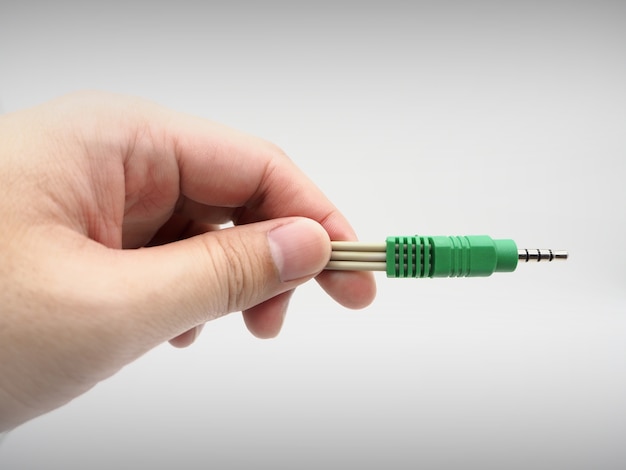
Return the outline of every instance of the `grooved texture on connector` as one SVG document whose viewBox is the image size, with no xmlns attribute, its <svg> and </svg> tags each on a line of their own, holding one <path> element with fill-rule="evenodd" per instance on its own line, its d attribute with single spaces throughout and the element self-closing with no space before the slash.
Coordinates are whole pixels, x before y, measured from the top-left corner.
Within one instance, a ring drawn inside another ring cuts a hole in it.
<svg viewBox="0 0 626 470">
<path fill-rule="evenodd" d="M 465 237 L 437 237 L 410 236 L 406 237 L 387 237 L 387 277 L 415 278 L 432 277 L 458 277 L 467 276 L 469 272 L 469 244 Z"/>
<path fill-rule="evenodd" d="M 416 236 L 409 236 L 407 237 L 388 237 L 386 242 L 387 246 L 386 252 L 387 256 L 387 277 L 393 277 L 412 278 L 429 276 L 431 263 L 430 256 L 430 244 L 427 238 Z"/>
</svg>

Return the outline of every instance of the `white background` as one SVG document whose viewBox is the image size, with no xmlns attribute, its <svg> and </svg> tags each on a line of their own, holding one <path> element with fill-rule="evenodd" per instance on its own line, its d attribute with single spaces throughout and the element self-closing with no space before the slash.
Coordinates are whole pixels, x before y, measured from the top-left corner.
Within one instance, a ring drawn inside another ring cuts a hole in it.
<svg viewBox="0 0 626 470">
<path fill-rule="evenodd" d="M 568 249 L 572 257 L 564 264 L 521 265 L 515 273 L 483 279 L 395 280 L 378 276 L 378 297 L 371 307 L 354 313 L 335 304 L 313 282 L 297 290 L 281 337 L 266 342 L 252 338 L 237 314 L 209 323 L 195 345 L 183 351 L 163 345 L 71 404 L 13 430 L 0 447 L 0 468 L 266 468 L 617 469 L 626 467 L 626 255 L 624 251 L 626 184 L 626 3 L 621 1 L 300 3 L 228 2 L 228 6 L 197 2 L 20 2 L 0 5 L 0 100 L 4 113 L 30 106 L 76 89 L 95 88 L 137 95 L 259 135 L 280 145 L 346 214 L 363 240 L 382 241 L 388 235 L 450 235 L 483 233 L 516 240 L 521 247 Z"/>
</svg>

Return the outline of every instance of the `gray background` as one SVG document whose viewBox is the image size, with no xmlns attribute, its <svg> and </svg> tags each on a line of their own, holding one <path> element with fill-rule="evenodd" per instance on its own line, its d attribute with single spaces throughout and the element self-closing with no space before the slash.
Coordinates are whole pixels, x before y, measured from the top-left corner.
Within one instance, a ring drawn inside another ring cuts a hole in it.
<svg viewBox="0 0 626 470">
<path fill-rule="evenodd" d="M 282 336 L 272 341 L 254 340 L 237 314 L 209 323 L 196 344 L 183 351 L 161 346 L 73 403 L 14 430 L 0 446 L 0 468 L 257 468 L 610 469 L 626 468 L 626 255 L 624 251 L 626 151 L 626 1 L 503 1 L 338 3 L 310 2 L 74 2 L 14 1 L 0 5 L 0 98 L 5 112 L 27 107 L 76 89 L 95 88 L 143 96 L 174 108 L 213 119 L 278 143 L 344 211 L 363 240 L 379 241 L 389 234 L 486 234 L 516 240 L 520 246 L 569 249 L 568 263 L 519 267 L 515 273 L 483 279 L 393 280 L 378 275 L 379 294 L 373 306 L 363 311 L 347 311 L 329 300 L 314 282 L 297 290 Z"/>
</svg>

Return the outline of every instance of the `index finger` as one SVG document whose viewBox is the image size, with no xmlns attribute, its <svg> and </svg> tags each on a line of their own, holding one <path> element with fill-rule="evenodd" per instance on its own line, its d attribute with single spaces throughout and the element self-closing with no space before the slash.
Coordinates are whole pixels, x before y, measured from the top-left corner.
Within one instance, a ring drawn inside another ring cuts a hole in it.
<svg viewBox="0 0 626 470">
<path fill-rule="evenodd" d="M 244 224 L 270 219 L 293 216 L 302 216 L 315 220 L 323 226 L 332 240 L 356 240 L 356 234 L 346 219 L 313 182 L 274 144 L 209 121 L 181 114 L 168 118 L 167 134 L 172 143 L 180 174 L 180 188 L 183 196 L 204 205 L 236 208 L 233 223 Z M 376 294 L 373 274 L 364 272 L 323 272 L 317 278 L 320 284 L 335 300 L 350 308 L 360 308 L 370 304 Z"/>
</svg>

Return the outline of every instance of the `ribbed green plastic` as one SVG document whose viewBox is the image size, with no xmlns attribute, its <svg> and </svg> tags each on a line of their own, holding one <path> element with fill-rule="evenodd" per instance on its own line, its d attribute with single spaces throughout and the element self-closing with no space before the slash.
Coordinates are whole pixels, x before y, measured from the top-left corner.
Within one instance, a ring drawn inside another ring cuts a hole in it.
<svg viewBox="0 0 626 470">
<path fill-rule="evenodd" d="M 495 272 L 510 272 L 516 269 L 518 258 L 517 247 L 514 241 L 505 239 L 495 240 L 485 235 L 471 235 L 469 236 L 425 236 L 388 237 L 386 241 L 386 272 L 388 277 L 410 278 L 415 277 L 473 277 L 488 276 Z"/>
</svg>

